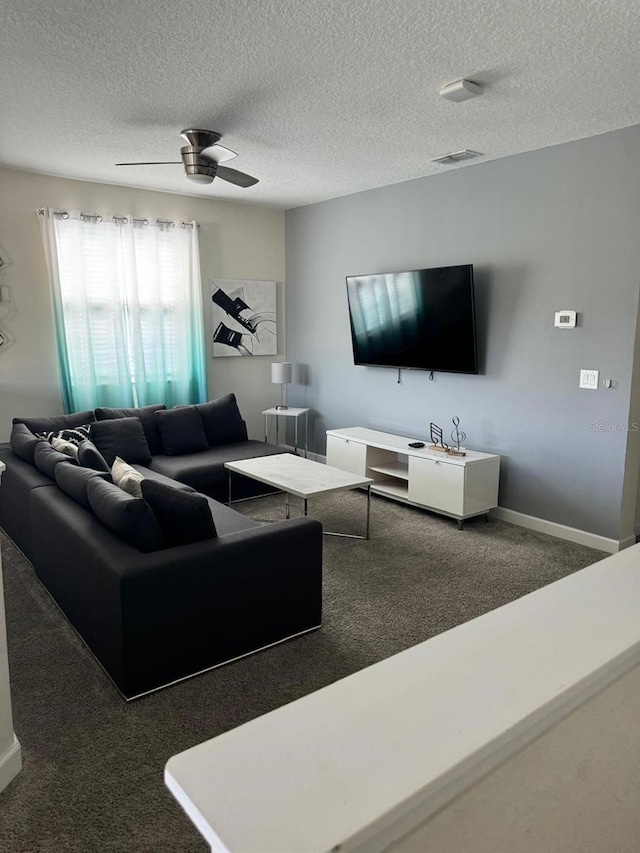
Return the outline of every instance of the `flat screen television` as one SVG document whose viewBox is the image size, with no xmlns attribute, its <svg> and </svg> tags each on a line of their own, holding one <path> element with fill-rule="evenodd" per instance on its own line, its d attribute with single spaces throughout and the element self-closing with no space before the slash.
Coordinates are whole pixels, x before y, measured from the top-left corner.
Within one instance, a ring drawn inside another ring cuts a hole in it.
<svg viewBox="0 0 640 853">
<path fill-rule="evenodd" d="M 464 265 L 347 277 L 346 281 L 354 359 L 356 365 L 382 366 L 474 374 L 478 372 L 477 361 L 474 298 L 473 265 Z"/>
</svg>

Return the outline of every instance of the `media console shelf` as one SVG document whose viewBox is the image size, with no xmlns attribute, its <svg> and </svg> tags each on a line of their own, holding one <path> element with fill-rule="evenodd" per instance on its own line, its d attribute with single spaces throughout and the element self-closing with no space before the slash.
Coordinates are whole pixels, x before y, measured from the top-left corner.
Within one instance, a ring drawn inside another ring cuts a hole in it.
<svg viewBox="0 0 640 853">
<path fill-rule="evenodd" d="M 424 448 L 412 448 L 407 445 L 417 439 L 359 427 L 327 431 L 327 449 L 326 460 L 328 465 L 373 479 L 372 492 L 430 510 L 456 519 L 461 530 L 465 519 L 484 514 L 498 504 L 500 456 L 468 450 L 465 457 L 451 456 Z"/>
</svg>

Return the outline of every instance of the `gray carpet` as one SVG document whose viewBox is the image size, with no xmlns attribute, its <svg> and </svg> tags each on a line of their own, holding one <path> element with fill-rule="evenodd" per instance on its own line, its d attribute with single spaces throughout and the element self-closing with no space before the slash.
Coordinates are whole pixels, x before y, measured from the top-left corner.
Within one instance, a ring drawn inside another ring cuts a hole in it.
<svg viewBox="0 0 640 853">
<path fill-rule="evenodd" d="M 459 533 L 454 522 L 381 498 L 372 498 L 372 538 L 370 542 L 325 537 L 324 612 L 322 629 L 126 705 L 34 576 L 33 570 L 5 537 L 2 545 L 15 732 L 22 743 L 24 770 L 0 796 L 0 850 L 15 853 L 53 853 L 107 851 L 173 851 L 201 853 L 209 849 L 163 785 L 163 766 L 170 756 L 512 600 L 605 557 L 603 553 L 495 521 L 473 520 Z M 366 498 L 360 493 L 343 493 L 312 502 L 312 512 L 329 530 L 362 531 Z M 278 496 L 238 505 L 242 512 L 270 519 L 282 516 L 283 498 Z"/>
</svg>

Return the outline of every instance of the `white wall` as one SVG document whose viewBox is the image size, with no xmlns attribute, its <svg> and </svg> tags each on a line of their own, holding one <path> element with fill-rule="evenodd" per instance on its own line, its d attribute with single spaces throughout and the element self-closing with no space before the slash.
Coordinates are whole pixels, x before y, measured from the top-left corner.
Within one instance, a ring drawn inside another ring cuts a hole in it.
<svg viewBox="0 0 640 853">
<path fill-rule="evenodd" d="M 9 675 L 5 612 L 4 603 L 2 565 L 1 553 L 0 556 L 0 793 L 21 769 L 21 749 L 13 731 L 13 723 Z M 0 479 L 5 465 L 0 462 Z"/>
<path fill-rule="evenodd" d="M 129 214 L 140 217 L 198 221 L 208 354 L 207 367 L 210 399 L 234 390 L 252 438 L 263 437 L 261 411 L 275 403 L 279 390 L 269 382 L 272 357 L 232 357 L 211 359 L 211 343 L 209 282 L 212 277 L 274 280 L 278 282 L 279 352 L 284 355 L 284 212 L 245 203 L 235 203 L 79 181 L 0 168 L 0 247 L 9 261 L 0 281 L 10 287 L 11 302 L 0 302 L 0 328 L 13 339 L 0 353 L 0 440 L 8 440 L 13 416 L 55 415 L 62 412 L 57 371 L 50 294 L 37 214 L 37 208 L 75 209 L 104 215 Z"/>
<path fill-rule="evenodd" d="M 631 389 L 629 418 L 626 424 L 627 432 L 626 461 L 621 510 L 620 538 L 630 543 L 634 542 L 636 536 L 640 536 L 640 307 L 639 307 L 636 330 L 633 377 Z"/>
<path fill-rule="evenodd" d="M 407 836 L 389 847 L 389 853 L 564 853 L 636 853 L 640 836 L 640 782 L 638 774 L 638 757 L 640 753 L 640 729 L 637 724 L 640 707 L 640 668 L 636 667 L 578 709 Z"/>
</svg>

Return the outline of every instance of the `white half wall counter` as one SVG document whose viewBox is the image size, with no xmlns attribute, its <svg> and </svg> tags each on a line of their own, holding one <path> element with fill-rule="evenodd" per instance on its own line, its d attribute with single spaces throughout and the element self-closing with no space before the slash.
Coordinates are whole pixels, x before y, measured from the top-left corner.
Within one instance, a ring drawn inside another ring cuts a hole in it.
<svg viewBox="0 0 640 853">
<path fill-rule="evenodd" d="M 640 663 L 640 543 L 597 563 L 171 758 L 164 769 L 167 785 L 215 853 L 382 853 L 407 836 L 454 800 Z M 603 818 L 608 823 L 619 821 L 619 808 Z M 632 786 L 624 796 L 638 797 Z"/>
</svg>

